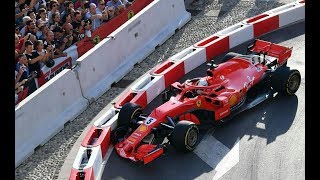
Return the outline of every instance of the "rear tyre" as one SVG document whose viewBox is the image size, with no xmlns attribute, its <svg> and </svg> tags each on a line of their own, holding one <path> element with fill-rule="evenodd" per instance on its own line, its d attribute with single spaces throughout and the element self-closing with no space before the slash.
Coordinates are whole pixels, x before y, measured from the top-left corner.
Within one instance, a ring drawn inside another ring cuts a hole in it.
<svg viewBox="0 0 320 180">
<path fill-rule="evenodd" d="M 288 69 L 290 68 L 281 68 L 281 70 L 275 72 L 275 73 L 272 78 L 272 85 L 275 90 L 284 95 L 289 95 L 287 96 L 294 95 L 299 88 L 300 87 L 301 79 L 301 75 L 299 71 L 295 69 L 293 70 Z"/>
<path fill-rule="evenodd" d="M 290 71 L 286 80 L 285 89 L 284 93 L 287 95 L 294 95 L 296 93 L 300 86 L 301 80 L 301 75 L 299 71 L 297 70 L 290 70 Z"/>
<path fill-rule="evenodd" d="M 199 139 L 199 131 L 198 127 L 194 123 L 190 121 L 182 120 L 183 121 L 179 121 L 174 128 L 174 129 L 170 136 L 170 143 L 176 150 L 184 152 L 188 152 L 193 151 L 196 147 L 198 143 Z"/>
<path fill-rule="evenodd" d="M 121 126 L 129 126 L 133 119 L 139 118 L 137 117 L 142 113 L 142 109 L 141 106 L 138 105 L 133 103 L 126 103 L 121 109 L 118 116 L 118 127 Z"/>
<path fill-rule="evenodd" d="M 223 62 L 229 61 L 228 60 L 238 56 L 240 56 L 242 55 L 237 53 L 231 52 L 227 53 L 222 59 L 222 63 Z"/>
</svg>

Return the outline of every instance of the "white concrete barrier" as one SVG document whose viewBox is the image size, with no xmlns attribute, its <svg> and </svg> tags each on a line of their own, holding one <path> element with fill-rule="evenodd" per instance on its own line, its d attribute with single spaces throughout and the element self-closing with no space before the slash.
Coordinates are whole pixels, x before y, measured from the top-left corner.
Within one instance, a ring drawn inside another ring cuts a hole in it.
<svg viewBox="0 0 320 180">
<path fill-rule="evenodd" d="M 109 89 L 112 83 L 119 81 L 127 73 L 133 68 L 134 64 L 140 62 L 152 52 L 153 52 L 156 46 L 160 45 L 176 32 L 174 30 L 181 28 L 185 23 L 191 19 L 191 15 L 185 10 L 184 1 L 180 0 L 170 1 L 172 0 L 155 0 L 145 8 L 115 31 L 102 41 L 78 59 L 76 63 L 80 64 L 77 70 L 79 74 L 80 81 L 84 96 L 90 99 L 95 99 L 102 95 L 105 91 Z M 157 24 L 153 22 L 157 20 Z"/>
<path fill-rule="evenodd" d="M 137 92 L 144 91 L 146 92 L 147 104 L 148 104 L 155 98 L 163 91 L 165 90 L 165 81 L 163 76 L 152 76 L 149 74 L 147 74 L 135 84 L 131 87 L 131 89 L 133 92 Z"/>
<path fill-rule="evenodd" d="M 33 153 L 35 148 L 39 145 L 43 145 L 45 143 L 58 132 L 63 128 L 65 123 L 77 117 L 86 107 L 88 105 L 88 101 L 82 96 L 78 79 L 73 71 L 69 69 L 65 69 L 50 81 L 41 87 L 21 102 L 18 105 L 15 109 L 15 165 L 16 167 L 24 160 Z"/>
<path fill-rule="evenodd" d="M 253 25 L 251 24 L 246 24 L 242 22 L 240 22 L 236 24 L 220 31 L 216 33 L 218 34 L 216 35 L 223 36 L 229 36 L 229 47 L 230 49 L 236 46 L 254 38 L 253 27 Z"/>
</svg>

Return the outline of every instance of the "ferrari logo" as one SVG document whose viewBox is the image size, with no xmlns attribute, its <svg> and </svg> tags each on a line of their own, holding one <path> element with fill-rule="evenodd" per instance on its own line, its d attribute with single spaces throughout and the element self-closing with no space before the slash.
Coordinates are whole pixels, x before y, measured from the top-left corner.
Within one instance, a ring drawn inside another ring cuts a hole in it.
<svg viewBox="0 0 320 180">
<path fill-rule="evenodd" d="M 128 19 L 132 18 L 134 15 L 133 9 L 132 11 L 131 9 L 128 13 Z"/>
<path fill-rule="evenodd" d="M 141 126 L 140 124 L 139 131 L 142 132 L 143 132 L 147 130 L 147 126 L 143 124 Z"/>
<path fill-rule="evenodd" d="M 199 107 L 201 106 L 201 100 L 198 100 L 196 103 L 198 108 Z"/>
<path fill-rule="evenodd" d="M 102 40 L 100 39 L 99 35 L 97 35 L 92 39 L 92 43 L 96 45 L 97 44 Z"/>
</svg>

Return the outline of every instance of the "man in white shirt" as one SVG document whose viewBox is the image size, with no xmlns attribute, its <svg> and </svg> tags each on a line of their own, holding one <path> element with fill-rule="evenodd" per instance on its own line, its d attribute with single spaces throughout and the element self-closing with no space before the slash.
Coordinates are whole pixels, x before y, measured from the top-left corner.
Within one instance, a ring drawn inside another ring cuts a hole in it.
<svg viewBox="0 0 320 180">
<path fill-rule="evenodd" d="M 90 3 L 90 5 L 89 12 L 86 13 L 85 18 L 86 20 L 89 19 L 92 21 L 92 29 L 91 29 L 92 31 L 98 28 L 101 24 L 102 14 L 96 11 L 96 5 L 94 3 Z"/>
</svg>

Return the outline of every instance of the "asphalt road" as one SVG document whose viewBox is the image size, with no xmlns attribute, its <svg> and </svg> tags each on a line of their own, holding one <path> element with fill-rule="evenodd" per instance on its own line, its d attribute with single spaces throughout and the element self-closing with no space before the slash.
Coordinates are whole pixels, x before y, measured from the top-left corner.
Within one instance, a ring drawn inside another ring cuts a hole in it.
<svg viewBox="0 0 320 180">
<path fill-rule="evenodd" d="M 277 96 L 262 103 L 257 106 L 238 115 L 234 119 L 223 126 L 219 127 L 214 127 L 212 132 L 206 134 L 207 141 L 203 143 L 201 142 L 209 153 L 207 159 L 200 155 L 205 152 L 201 148 L 195 152 L 183 154 L 176 152 L 173 148 L 169 148 L 167 155 L 162 156 L 153 162 L 144 166 L 138 165 L 125 159 L 120 158 L 114 150 L 106 164 L 102 177 L 102 179 L 213 179 L 221 176 L 220 180 L 234 179 L 238 180 L 243 179 L 247 180 L 268 179 L 281 179 L 299 180 L 304 179 L 305 173 L 305 62 L 305 22 L 299 23 L 263 36 L 260 39 L 269 41 L 283 45 L 293 47 L 293 52 L 291 57 L 288 62 L 288 66 L 300 71 L 302 78 L 301 86 L 295 95 L 289 97 Z M 206 65 L 205 63 L 185 76 L 180 82 L 182 82 L 186 79 L 205 75 Z M 160 104 L 160 97 L 157 97 L 144 111 L 149 112 L 155 107 Z M 235 52 L 244 53 L 248 43 L 245 43 L 231 50 Z M 223 56 L 223 55 L 215 59 L 218 64 Z M 213 142 L 217 146 L 211 146 Z M 232 156 L 228 152 L 233 152 Z"/>
</svg>

